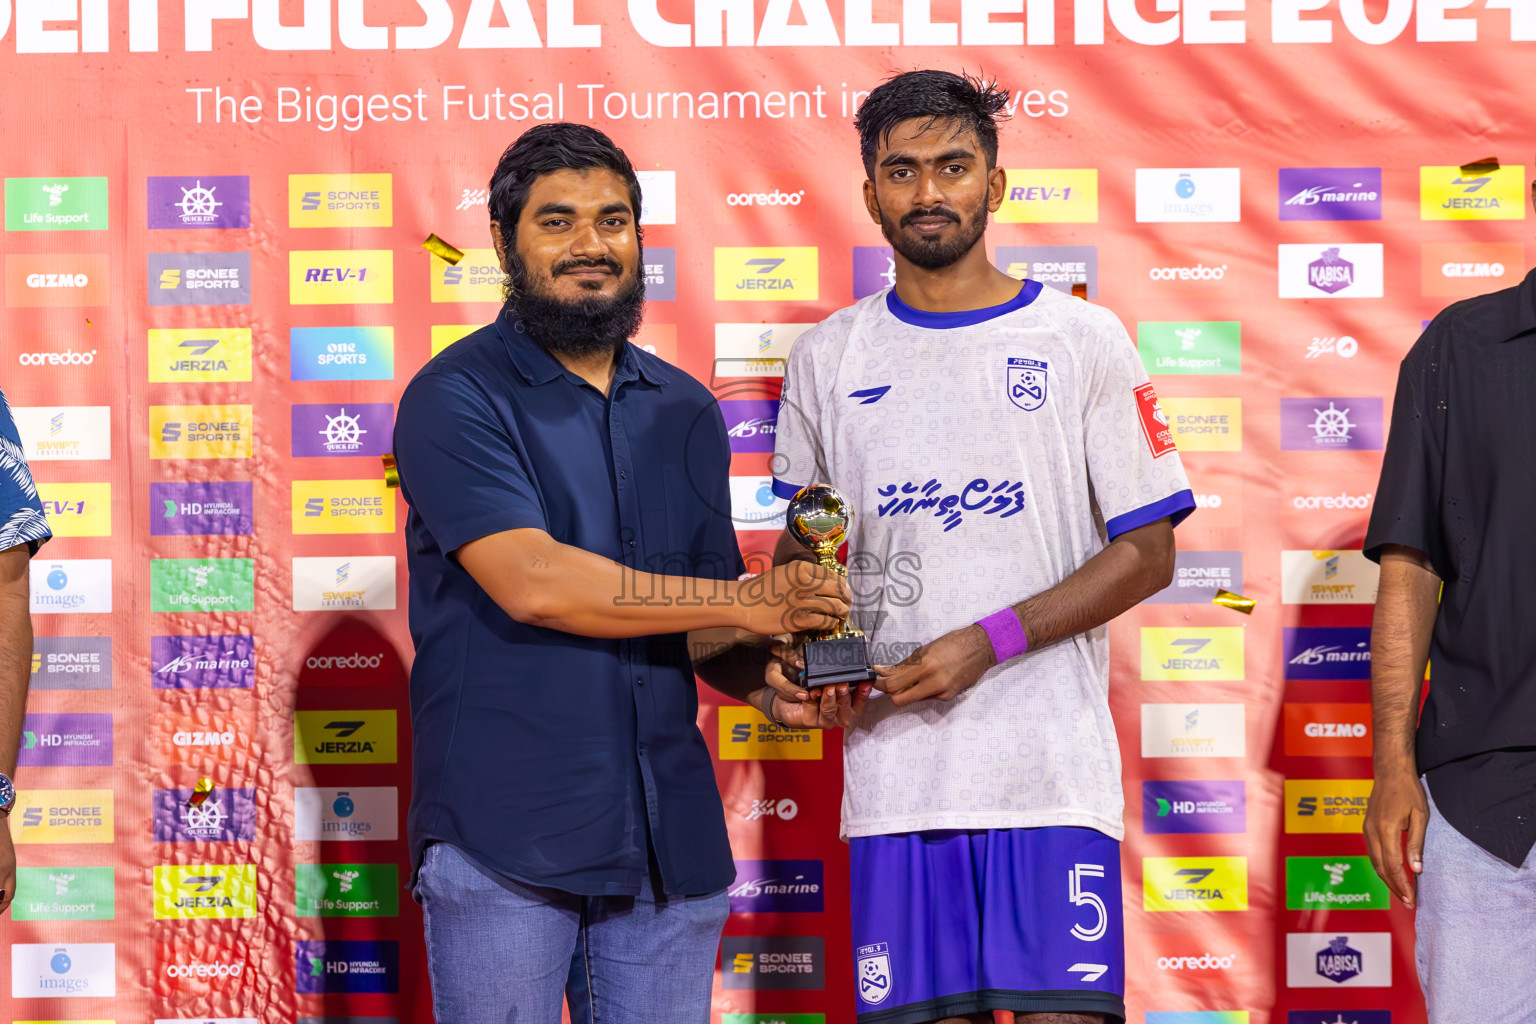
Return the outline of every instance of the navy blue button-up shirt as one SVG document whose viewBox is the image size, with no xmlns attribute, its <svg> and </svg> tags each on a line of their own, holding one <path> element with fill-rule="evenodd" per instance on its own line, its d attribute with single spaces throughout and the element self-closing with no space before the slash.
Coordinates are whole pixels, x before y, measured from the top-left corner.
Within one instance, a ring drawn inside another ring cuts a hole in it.
<svg viewBox="0 0 1536 1024">
<path fill-rule="evenodd" d="M 696 686 L 684 634 L 621 640 L 589 638 L 515 622 L 458 564 L 453 552 L 474 539 L 519 527 L 545 530 L 556 540 L 650 572 L 734 580 L 744 570 L 729 511 L 729 442 L 714 397 L 691 377 L 628 343 L 621 353 L 608 397 L 571 373 L 504 313 L 497 322 L 454 344 L 419 371 L 402 396 L 393 441 L 404 497 L 408 504 L 409 617 L 416 653 L 411 678 L 414 786 L 407 826 L 414 867 L 432 841 L 453 843 L 487 869 L 530 884 L 586 895 L 635 894 L 648 867 L 648 844 L 669 894 L 699 895 L 727 887 L 734 870 L 710 756 L 698 727 Z"/>
</svg>

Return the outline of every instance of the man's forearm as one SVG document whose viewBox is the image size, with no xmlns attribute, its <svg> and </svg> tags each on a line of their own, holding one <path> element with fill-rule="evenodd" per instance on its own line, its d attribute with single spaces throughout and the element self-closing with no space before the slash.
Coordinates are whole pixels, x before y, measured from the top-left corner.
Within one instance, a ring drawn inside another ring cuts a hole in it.
<svg viewBox="0 0 1536 1024">
<path fill-rule="evenodd" d="M 1441 582 L 1421 551 L 1389 544 L 1381 557 L 1381 574 L 1371 633 L 1371 684 L 1373 715 L 1373 759 L 1377 776 L 1404 770 L 1416 772 L 1414 746 L 1417 712 L 1438 605 Z"/>
<path fill-rule="evenodd" d="M 695 673 L 714 689 L 736 700 L 761 708 L 760 699 L 753 699 L 765 686 L 764 677 L 769 655 L 768 647 L 752 644 L 736 643 L 695 663 Z M 690 637 L 690 643 L 696 642 Z"/>
<path fill-rule="evenodd" d="M 22 546 L 0 553 L 0 770 L 11 777 L 15 774 L 18 748 L 23 725 L 31 668 L 33 638 L 30 615 L 28 548 Z"/>
<path fill-rule="evenodd" d="M 1021 621 L 1031 650 L 1089 630 L 1111 620 L 1168 585 L 1172 580 L 1175 552 L 1172 524 L 1166 519 L 1122 534 L 1055 586 L 1012 606 Z"/>
</svg>

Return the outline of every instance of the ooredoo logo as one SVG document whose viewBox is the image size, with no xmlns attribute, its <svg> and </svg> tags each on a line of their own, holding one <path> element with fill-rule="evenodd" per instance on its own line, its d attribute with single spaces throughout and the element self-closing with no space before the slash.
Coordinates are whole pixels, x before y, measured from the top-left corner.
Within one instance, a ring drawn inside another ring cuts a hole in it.
<svg viewBox="0 0 1536 1024">
<path fill-rule="evenodd" d="M 62 352 L 23 352 L 18 354 L 18 363 L 23 366 L 70 366 L 93 365 L 98 351 L 94 349 L 87 352 L 77 352 L 72 349 L 67 349 Z"/>
<path fill-rule="evenodd" d="M 1208 266 L 1202 263 L 1198 263 L 1192 266 L 1174 266 L 1154 267 L 1149 270 L 1149 279 L 1156 281 L 1215 281 L 1224 279 L 1228 268 L 1226 264 L 1215 266 Z"/>
<path fill-rule="evenodd" d="M 305 664 L 307 668 L 321 671 L 330 670 L 347 669 L 356 670 L 381 668 L 383 661 L 382 655 L 366 655 L 358 652 L 343 656 L 329 655 L 308 657 Z"/>
<path fill-rule="evenodd" d="M 805 178 L 797 173 L 757 172 L 724 182 L 725 190 L 718 194 L 717 219 L 731 223 L 783 224 L 807 222 L 816 216 L 816 200 Z"/>
<path fill-rule="evenodd" d="M 242 975 L 245 964 L 222 962 L 209 963 L 194 962 L 169 963 L 164 966 L 163 973 L 167 978 L 196 978 L 203 979 L 226 978 L 238 978 Z"/>
<path fill-rule="evenodd" d="M 1292 504 L 1294 508 L 1304 510 L 1326 509 L 1335 510 L 1363 510 L 1369 508 L 1375 492 L 1353 495 L 1346 492 L 1342 492 L 1336 495 L 1298 495 L 1293 497 Z"/>
<path fill-rule="evenodd" d="M 1188 971 L 1222 971 L 1232 969 L 1237 961 L 1237 953 L 1218 954 L 1204 953 L 1198 956 L 1162 956 L 1157 958 L 1155 963 L 1158 970 L 1179 972 Z"/>
<path fill-rule="evenodd" d="M 772 193 L 762 192 L 751 193 L 745 192 L 728 194 L 726 201 L 728 206 L 800 206 L 805 196 L 804 188 L 790 194 L 776 189 Z"/>
</svg>

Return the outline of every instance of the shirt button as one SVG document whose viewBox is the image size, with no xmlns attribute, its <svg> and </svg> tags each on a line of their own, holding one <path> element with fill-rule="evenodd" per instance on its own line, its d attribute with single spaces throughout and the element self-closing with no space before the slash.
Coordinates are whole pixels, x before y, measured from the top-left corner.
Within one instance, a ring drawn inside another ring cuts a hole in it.
<svg viewBox="0 0 1536 1024">
<path fill-rule="evenodd" d="M 636 681 L 637 686 L 643 687 L 645 684 L 643 678 L 637 678 Z"/>
<path fill-rule="evenodd" d="M 627 475 L 626 472 L 621 470 L 619 475 L 621 480 L 627 479 Z"/>
<path fill-rule="evenodd" d="M 631 540 L 627 542 L 630 548 L 634 548 L 635 546 L 635 540 Z"/>
</svg>

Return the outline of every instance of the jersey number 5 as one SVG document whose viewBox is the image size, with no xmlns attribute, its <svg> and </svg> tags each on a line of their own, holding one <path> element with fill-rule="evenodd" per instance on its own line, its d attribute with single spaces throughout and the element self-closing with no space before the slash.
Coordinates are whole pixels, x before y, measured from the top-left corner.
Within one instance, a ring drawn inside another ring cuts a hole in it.
<svg viewBox="0 0 1536 1024">
<path fill-rule="evenodd" d="M 1103 900 L 1099 895 L 1085 889 L 1083 883 L 1086 878 L 1103 878 L 1105 869 L 1103 865 L 1078 863 L 1069 872 L 1069 896 L 1071 903 L 1077 906 L 1089 906 L 1095 909 L 1097 920 L 1091 928 L 1085 928 L 1080 924 L 1074 924 L 1070 930 L 1073 937 L 1086 942 L 1097 941 L 1105 935 L 1108 923 L 1107 909 Z"/>
</svg>

